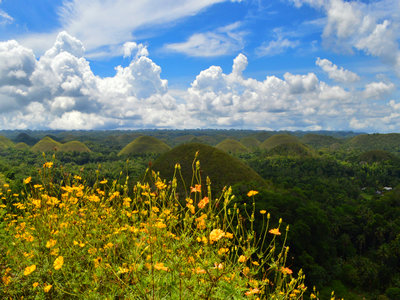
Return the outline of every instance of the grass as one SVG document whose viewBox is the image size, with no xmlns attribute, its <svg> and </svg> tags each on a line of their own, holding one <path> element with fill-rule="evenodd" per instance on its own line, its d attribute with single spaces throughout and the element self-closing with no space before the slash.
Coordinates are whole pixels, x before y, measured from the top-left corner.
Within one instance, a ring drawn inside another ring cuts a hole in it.
<svg viewBox="0 0 400 300">
<path fill-rule="evenodd" d="M 86 186 L 80 177 L 68 175 L 61 181 L 54 181 L 54 162 L 46 162 L 40 172 L 42 182 L 32 182 L 30 177 L 24 180 L 25 188 L 18 194 L 12 194 L 9 186 L 5 183 L 1 188 L 0 219 L 0 297 L 7 298 L 63 299 L 67 298 L 94 299 L 128 298 L 137 299 L 302 299 L 305 290 L 303 273 L 295 274 L 285 265 L 289 249 L 286 242 L 288 228 L 280 229 L 281 219 L 277 228 L 269 228 L 270 215 L 263 211 L 254 211 L 257 191 L 250 191 L 248 195 L 253 205 L 241 211 L 230 203 L 234 198 L 229 187 L 217 199 L 209 192 L 203 195 L 199 180 L 200 164 L 196 159 L 192 185 L 186 200 L 182 203 L 176 196 L 177 177 L 173 177 L 170 183 L 152 173 L 154 186 L 139 182 L 133 186 L 127 185 L 128 179 L 110 182 L 100 177 L 93 186 Z M 258 236 L 253 230 L 254 218 L 263 218 L 262 233 Z M 174 174 L 179 175 L 180 167 L 176 165 Z"/>
<path fill-rule="evenodd" d="M 0 136 L 0 150 L 9 148 L 14 147 L 14 143 L 10 140 L 7 138 L 3 136 Z"/>
<path fill-rule="evenodd" d="M 137 138 L 133 141 L 124 147 L 118 154 L 118 156 L 122 156 L 126 155 L 127 156 L 131 155 L 152 154 L 163 153 L 171 149 L 167 144 L 154 137 L 148 136 L 142 136 Z"/>
<path fill-rule="evenodd" d="M 226 139 L 215 146 L 217 148 L 228 153 L 237 154 L 250 152 L 248 148 L 246 147 L 240 142 L 236 140 L 232 139 Z"/>
<path fill-rule="evenodd" d="M 48 136 L 46 136 L 37 143 L 31 148 L 32 151 L 37 152 L 44 152 L 42 153 L 59 151 L 70 152 L 89 152 L 91 151 L 86 145 L 81 142 L 77 141 L 71 141 L 63 144 L 59 142 L 55 141 L 55 140 Z"/>
<path fill-rule="evenodd" d="M 294 142 L 296 143 L 284 143 L 276 146 L 268 151 L 268 155 L 274 156 L 276 155 L 280 156 L 295 157 L 311 157 L 313 154 L 311 150 L 306 146 L 298 142 Z"/>
<path fill-rule="evenodd" d="M 262 143 L 260 144 L 260 148 L 266 150 L 270 150 L 275 147 L 282 144 L 291 143 L 295 143 L 299 142 L 299 139 L 296 137 L 291 135 L 285 134 L 276 134 L 278 135 L 274 135 L 267 139 Z"/>
<path fill-rule="evenodd" d="M 259 147 L 261 143 L 261 142 L 256 139 L 256 138 L 252 136 L 248 136 L 241 139 L 240 141 L 244 146 L 253 151 L 257 150 Z"/>
</svg>

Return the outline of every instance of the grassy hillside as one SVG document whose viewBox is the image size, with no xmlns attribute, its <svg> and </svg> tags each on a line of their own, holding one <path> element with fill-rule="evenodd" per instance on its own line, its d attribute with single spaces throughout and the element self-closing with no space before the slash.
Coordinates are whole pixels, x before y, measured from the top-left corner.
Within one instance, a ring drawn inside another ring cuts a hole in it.
<svg viewBox="0 0 400 300">
<path fill-rule="evenodd" d="M 47 136 L 46 136 L 37 143 L 31 148 L 33 150 L 31 151 L 44 152 L 49 152 L 56 151 L 60 150 L 62 144 L 52 139 L 51 137 Z"/>
<path fill-rule="evenodd" d="M 15 145 L 15 149 L 22 150 L 30 150 L 29 144 L 28 146 L 27 144 L 23 142 L 20 142 Z"/>
<path fill-rule="evenodd" d="M 32 137 L 26 133 L 21 133 L 13 140 L 17 143 L 21 143 L 21 142 L 26 144 L 30 146 L 31 146 L 35 145 L 38 141 L 38 139 Z"/>
<path fill-rule="evenodd" d="M 223 141 L 216 145 L 216 149 L 217 148 L 228 153 L 237 154 L 250 152 L 248 148 L 243 145 L 243 144 L 236 140 L 231 139 L 227 139 Z"/>
<path fill-rule="evenodd" d="M 275 147 L 282 144 L 291 143 L 295 143 L 299 142 L 299 139 L 296 137 L 291 135 L 285 134 L 280 134 L 272 136 L 271 137 L 267 139 L 262 143 L 260 144 L 260 148 L 264 150 L 270 150 Z"/>
<path fill-rule="evenodd" d="M 148 136 L 142 136 L 137 138 L 133 141 L 124 147 L 118 154 L 118 156 L 127 155 L 150 154 L 159 153 L 163 153 L 171 149 L 166 143 L 161 141 L 154 137 Z"/>
<path fill-rule="evenodd" d="M 86 145 L 81 142 L 77 141 L 71 141 L 61 145 L 60 151 L 67 152 L 91 152 L 91 151 Z"/>
<path fill-rule="evenodd" d="M 194 144 L 185 144 L 174 148 L 157 159 L 153 165 L 153 169 L 160 172 L 161 176 L 168 179 L 172 179 L 175 164 L 179 163 L 181 168 L 186 187 L 190 187 L 192 175 L 192 165 L 196 152 L 199 151 L 198 158 L 200 162 L 200 167 L 202 178 L 204 184 L 207 176 L 213 179 L 212 186 L 214 191 L 220 190 L 225 186 L 231 185 L 243 181 L 254 181 L 261 185 L 265 182 L 256 172 L 239 160 L 220 150 L 214 147 L 202 144 L 192 143 Z"/>
<path fill-rule="evenodd" d="M 50 137 L 46 136 L 32 147 L 32 151 L 43 152 L 63 151 L 64 152 L 90 152 L 90 150 L 86 145 L 81 142 L 77 141 L 73 141 L 63 144 L 54 140 Z"/>
<path fill-rule="evenodd" d="M 291 157 L 311 157 L 313 154 L 311 150 L 306 146 L 300 143 L 296 142 L 297 143 L 287 143 L 281 144 L 275 147 L 268 151 L 268 155 L 275 155 Z"/>
<path fill-rule="evenodd" d="M 359 159 L 360 161 L 370 163 L 387 161 L 392 160 L 398 160 L 398 158 L 394 155 L 387 151 L 381 150 L 373 150 L 362 153 L 359 157 Z"/>
<path fill-rule="evenodd" d="M 317 149 L 322 148 L 329 148 L 330 146 L 343 142 L 340 139 L 332 137 L 333 136 L 314 134 L 306 134 L 301 138 L 301 142 L 312 147 Z"/>
<path fill-rule="evenodd" d="M 10 140 L 7 138 L 3 136 L 0 136 L 0 150 L 5 149 L 12 147 L 14 147 L 14 143 Z"/>
<path fill-rule="evenodd" d="M 347 142 L 346 145 L 347 147 L 364 151 L 375 150 L 383 150 L 391 152 L 395 152 L 400 153 L 400 134 L 396 133 L 389 134 L 365 134 L 354 137 Z"/>
<path fill-rule="evenodd" d="M 254 151 L 258 149 L 261 143 L 261 142 L 254 137 L 250 136 L 246 137 L 245 137 L 240 140 L 241 143 L 250 150 Z"/>
</svg>

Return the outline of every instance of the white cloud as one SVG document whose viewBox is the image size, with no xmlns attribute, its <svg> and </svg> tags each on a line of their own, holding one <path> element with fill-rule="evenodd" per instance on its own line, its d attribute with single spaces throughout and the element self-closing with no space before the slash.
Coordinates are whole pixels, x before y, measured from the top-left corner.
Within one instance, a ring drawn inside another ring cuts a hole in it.
<svg viewBox="0 0 400 300">
<path fill-rule="evenodd" d="M 277 36 L 279 37 L 275 40 L 273 40 L 268 43 L 264 43 L 256 49 L 256 54 L 259 56 L 272 56 L 277 55 L 283 53 L 289 49 L 292 49 L 297 47 L 299 43 L 298 41 L 291 41 L 288 39 L 281 36 Z"/>
<path fill-rule="evenodd" d="M 2 10 L 0 10 L 0 25 L 3 25 L 13 23 L 14 19 L 4 11 Z"/>
<path fill-rule="evenodd" d="M 125 44 L 125 51 L 133 58 L 127 67 L 117 66 L 115 76 L 102 78 L 94 75 L 85 57 L 82 42 L 64 32 L 59 34 L 54 45 L 37 60 L 31 51 L 14 41 L 0 42 L 0 128 L 100 129 L 107 128 L 241 128 L 268 129 L 340 129 L 385 130 L 389 128 L 399 129 L 399 104 L 392 100 L 395 85 L 387 80 L 366 83 L 363 90 L 349 90 L 343 85 L 331 85 L 320 80 L 315 73 L 299 74 L 285 73 L 283 78 L 268 74 L 263 81 L 243 76 L 248 63 L 247 57 L 240 53 L 233 61 L 232 72 L 225 73 L 220 66 L 211 66 L 198 74 L 187 90 L 168 91 L 168 80 L 161 78 L 161 68 L 150 59 L 146 47 L 135 44 Z M 328 68 L 327 72 L 338 78 L 353 77 L 345 70 L 337 67 L 328 61 L 319 60 L 319 64 Z"/>
<path fill-rule="evenodd" d="M 179 43 L 173 43 L 165 45 L 164 48 L 167 50 L 183 53 L 189 56 L 204 57 L 209 57 L 225 55 L 235 53 L 242 49 L 244 45 L 243 37 L 246 33 L 242 31 L 239 31 L 240 23 L 234 23 L 227 26 L 221 27 L 213 31 L 202 33 L 196 33 L 189 37 L 187 41 Z"/>
<path fill-rule="evenodd" d="M 392 67 L 395 72 L 400 76 L 400 51 L 399 46 L 400 30 L 400 2 L 397 0 L 380 0 L 367 3 L 359 1 L 329 0 L 290 0 L 298 7 L 305 4 L 324 11 L 326 15 L 326 24 L 323 33 L 324 42 L 326 46 L 339 52 L 346 52 L 351 53 L 355 50 L 362 51 L 369 55 L 379 57 L 383 61 Z"/>
<path fill-rule="evenodd" d="M 339 69 L 337 65 L 333 64 L 330 60 L 317 58 L 316 65 L 317 65 L 322 68 L 322 70 L 326 72 L 330 78 L 336 81 L 346 83 L 351 83 L 359 80 L 360 79 L 358 75 L 348 70 L 343 69 L 343 66 Z"/>
<path fill-rule="evenodd" d="M 395 85 L 392 83 L 377 82 L 374 82 L 367 84 L 363 93 L 365 98 L 376 99 L 381 99 L 386 95 L 393 91 L 395 89 Z"/>
<path fill-rule="evenodd" d="M 126 42 L 123 46 L 123 54 L 124 58 L 130 57 L 134 57 L 147 56 L 149 55 L 147 48 L 147 47 L 142 44 L 138 44 L 134 42 Z"/>
<path fill-rule="evenodd" d="M 113 47 L 116 45 L 121 45 L 128 40 L 133 40 L 134 35 L 136 30 L 145 28 L 151 26 L 158 26 L 179 20 L 186 17 L 194 15 L 214 4 L 227 1 L 228 0 L 183 0 L 179 1 L 169 0 L 137 0 L 133 1 L 129 0 L 112 1 L 94 0 L 70 0 L 63 1 L 58 13 L 61 26 L 57 31 L 65 30 L 83 42 L 90 57 L 99 57 L 102 53 L 107 56 L 114 55 L 120 55 L 119 47 Z M 19 39 L 22 44 L 34 49 L 35 53 L 43 53 L 49 46 L 47 43 L 49 36 L 56 36 L 55 32 L 42 34 L 30 34 Z"/>
</svg>

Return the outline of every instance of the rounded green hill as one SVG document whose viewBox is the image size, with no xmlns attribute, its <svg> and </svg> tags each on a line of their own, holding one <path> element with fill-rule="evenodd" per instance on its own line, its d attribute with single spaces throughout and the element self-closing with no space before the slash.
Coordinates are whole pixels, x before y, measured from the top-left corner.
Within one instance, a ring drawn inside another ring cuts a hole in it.
<svg viewBox="0 0 400 300">
<path fill-rule="evenodd" d="M 381 150 L 373 150 L 362 153 L 359 157 L 360 162 L 364 162 L 371 163 L 387 161 L 395 160 L 399 160 L 396 156 L 387 151 Z"/>
<path fill-rule="evenodd" d="M 56 151 L 69 152 L 91 152 L 89 148 L 84 144 L 82 142 L 76 141 L 66 142 L 68 143 L 63 144 L 54 140 L 50 137 L 46 136 L 32 147 L 31 149 L 32 151 L 43 152 L 52 152 Z"/>
<path fill-rule="evenodd" d="M 0 136 L 0 150 L 1 150 L 9 148 L 14 147 L 14 143 L 10 140 L 7 138 L 3 136 Z"/>
<path fill-rule="evenodd" d="M 257 150 L 259 147 L 261 143 L 261 142 L 254 137 L 250 136 L 249 136 L 241 139 L 240 141 L 244 146 L 253 151 Z"/>
<path fill-rule="evenodd" d="M 200 167 L 203 186 L 204 188 L 207 175 L 211 179 L 213 192 L 220 192 L 224 186 L 233 185 L 240 182 L 254 182 L 260 185 L 264 185 L 264 180 L 252 169 L 243 163 L 238 159 L 231 156 L 225 152 L 208 145 L 195 143 L 181 145 L 174 148 L 157 159 L 153 165 L 153 170 L 159 171 L 162 178 L 168 179 L 172 179 L 174 171 L 174 167 L 177 162 L 181 165 L 181 171 L 187 188 L 190 187 L 192 176 L 192 165 L 196 152 L 199 152 L 197 159 L 200 161 Z M 180 178 L 178 178 L 178 185 L 181 184 Z"/>
<path fill-rule="evenodd" d="M 36 152 L 51 152 L 60 150 L 62 144 L 52 139 L 51 137 L 47 136 L 46 136 L 34 145 L 31 149 Z"/>
<path fill-rule="evenodd" d="M 282 144 L 293 143 L 298 143 L 299 141 L 300 140 L 296 137 L 291 135 L 285 134 L 278 134 L 269 138 L 262 143 L 260 144 L 260 148 L 264 150 L 270 150 L 277 146 Z"/>
<path fill-rule="evenodd" d="M 60 151 L 67 152 L 91 152 L 91 151 L 86 145 L 79 141 L 71 141 L 61 145 Z"/>
<path fill-rule="evenodd" d="M 20 143 L 15 144 L 15 149 L 20 150 L 30 150 L 29 144 L 28 146 L 27 144 L 23 142 L 18 142 Z"/>
<path fill-rule="evenodd" d="M 331 136 L 326 135 L 314 134 L 306 134 L 301 138 L 301 142 L 312 147 L 317 149 L 324 148 L 328 148 L 333 145 L 340 143 L 342 141 L 338 139 Z"/>
<path fill-rule="evenodd" d="M 243 144 L 236 140 L 232 139 L 226 139 L 215 146 L 217 148 L 228 153 L 237 154 L 246 153 L 250 152 L 248 148 L 246 148 Z"/>
<path fill-rule="evenodd" d="M 161 154 L 171 149 L 167 144 L 160 140 L 154 137 L 150 136 L 142 136 L 137 138 L 133 141 L 124 147 L 118 154 L 118 156 L 129 155 L 133 155 L 154 154 Z"/>
<path fill-rule="evenodd" d="M 349 148 L 358 149 L 363 151 L 376 150 L 383 150 L 391 152 L 400 152 L 400 134 L 396 133 L 392 133 L 390 134 L 364 134 L 356 136 L 350 139 L 346 144 Z"/>
<path fill-rule="evenodd" d="M 294 143 L 284 143 L 277 146 L 268 151 L 268 155 L 274 156 L 276 155 L 280 156 L 295 157 L 310 157 L 313 155 L 311 150 L 306 146 L 298 142 Z"/>
</svg>

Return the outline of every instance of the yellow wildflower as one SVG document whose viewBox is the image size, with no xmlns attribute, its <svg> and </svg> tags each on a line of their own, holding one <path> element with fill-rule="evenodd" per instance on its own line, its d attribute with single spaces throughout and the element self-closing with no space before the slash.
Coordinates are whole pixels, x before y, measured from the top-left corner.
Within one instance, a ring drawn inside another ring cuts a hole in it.
<svg viewBox="0 0 400 300">
<path fill-rule="evenodd" d="M 108 181 L 106 179 L 102 179 L 104 180 L 100 181 L 100 184 L 106 184 Z"/>
<path fill-rule="evenodd" d="M 158 213 L 160 211 L 158 207 L 154 206 L 153 208 L 152 206 L 152 210 L 154 213 Z"/>
<path fill-rule="evenodd" d="M 196 183 L 195 187 L 191 187 L 191 193 L 194 192 L 201 192 L 201 185 L 197 184 Z"/>
<path fill-rule="evenodd" d="M 192 214 L 195 214 L 195 207 L 191 204 L 188 203 L 186 206 L 187 206 Z"/>
<path fill-rule="evenodd" d="M 281 267 L 281 269 L 280 269 L 282 273 L 286 275 L 289 274 L 289 275 L 293 273 L 294 272 L 290 269 L 286 267 Z"/>
<path fill-rule="evenodd" d="M 54 248 L 50 251 L 50 255 L 55 256 L 57 256 L 59 253 L 59 248 Z"/>
<path fill-rule="evenodd" d="M 225 236 L 225 232 L 223 230 L 219 229 L 215 229 L 211 231 L 210 236 L 209 235 L 210 241 L 211 243 L 215 242 L 219 240 L 223 237 Z"/>
<path fill-rule="evenodd" d="M 169 270 L 168 267 L 164 266 L 164 263 L 160 262 L 162 263 L 156 263 L 154 266 L 155 269 L 160 270 L 167 271 Z"/>
<path fill-rule="evenodd" d="M 11 276 L 6 276 L 6 275 L 2 277 L 2 280 L 5 286 L 6 285 L 7 286 L 11 281 Z"/>
<path fill-rule="evenodd" d="M 51 284 L 48 284 L 46 282 L 43 289 L 45 293 L 47 293 L 51 290 L 52 286 Z"/>
<path fill-rule="evenodd" d="M 266 210 L 260 210 L 260 214 L 264 215 L 266 212 Z"/>
<path fill-rule="evenodd" d="M 281 235 L 281 234 L 279 230 L 279 228 L 275 228 L 270 230 L 269 229 L 269 233 L 270 233 L 274 235 Z"/>
<path fill-rule="evenodd" d="M 29 178 L 24 179 L 24 184 L 29 184 L 31 181 L 31 177 L 27 177 Z"/>
<path fill-rule="evenodd" d="M 32 265 L 27 267 L 26 267 L 24 271 L 24 275 L 27 276 L 31 274 L 32 272 L 36 270 L 36 265 Z"/>
<path fill-rule="evenodd" d="M 45 162 L 47 163 L 43 164 L 43 168 L 50 168 L 48 169 L 52 168 L 53 164 L 53 162 Z"/>
<path fill-rule="evenodd" d="M 33 288 L 35 288 L 40 284 L 37 282 L 35 282 L 32 284 Z"/>
<path fill-rule="evenodd" d="M 255 196 L 255 195 L 259 193 L 259 192 L 254 190 L 250 190 L 247 195 L 249 197 Z"/>
<path fill-rule="evenodd" d="M 247 258 L 243 255 L 240 255 L 239 260 L 238 258 L 238 262 L 242 263 L 246 262 Z"/>
<path fill-rule="evenodd" d="M 56 259 L 53 264 L 55 270 L 57 270 L 61 269 L 61 266 L 62 268 L 64 262 L 64 258 L 61 256 L 60 256 L 57 258 Z"/>
<path fill-rule="evenodd" d="M 57 242 L 57 240 L 51 239 L 46 243 L 46 248 L 50 248 L 54 247 Z"/>
<path fill-rule="evenodd" d="M 209 199 L 208 197 L 204 197 L 198 204 L 198 206 L 201 210 L 202 209 L 209 203 Z"/>
<path fill-rule="evenodd" d="M 206 224 L 205 221 L 207 218 L 207 214 L 202 214 L 201 216 L 195 219 L 197 224 L 197 228 L 201 230 L 206 228 Z"/>
</svg>

